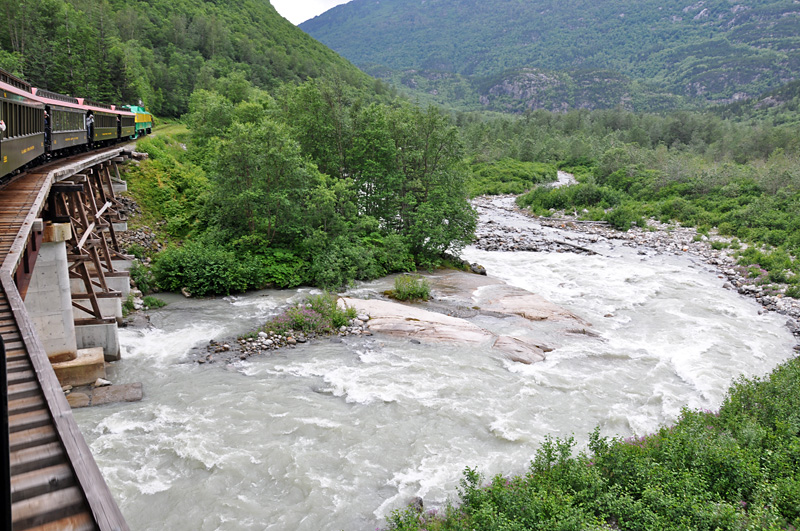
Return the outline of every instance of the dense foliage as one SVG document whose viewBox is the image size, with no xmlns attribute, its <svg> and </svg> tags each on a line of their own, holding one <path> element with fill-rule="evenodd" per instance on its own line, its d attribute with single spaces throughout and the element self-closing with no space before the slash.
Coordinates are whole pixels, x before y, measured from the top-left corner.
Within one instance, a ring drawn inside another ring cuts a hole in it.
<svg viewBox="0 0 800 531">
<path fill-rule="evenodd" d="M 448 251 L 456 253 L 472 239 L 477 216 L 468 202 L 467 181 L 470 171 L 465 162 L 458 132 L 448 116 L 433 108 L 424 109 L 401 102 L 382 104 L 338 81 L 311 81 L 298 85 L 284 85 L 273 97 L 245 82 L 235 98 L 201 89 L 192 94 L 187 121 L 190 133 L 174 128 L 175 136 L 163 134 L 138 144 L 151 158 L 129 173 L 131 191 L 146 209 L 163 217 L 160 229 L 168 238 L 189 239 L 185 245 L 171 247 L 156 256 L 152 270 L 160 288 L 174 291 L 185 289 L 195 295 L 223 294 L 268 286 L 287 287 L 308 283 L 329 288 L 338 288 L 355 279 L 366 279 L 438 264 Z"/>
<path fill-rule="evenodd" d="M 188 110 L 189 97 L 196 88 L 213 89 L 230 94 L 245 79 L 262 88 L 274 88 L 286 81 L 299 81 L 325 74 L 338 76 L 354 86 L 383 88 L 346 61 L 305 34 L 280 16 L 267 0 L 147 0 L 2 0 L 4 21 L 0 28 L 0 67 L 20 75 L 35 86 L 106 102 L 135 103 L 140 100 L 158 116 L 179 116 Z"/>
<path fill-rule="evenodd" d="M 354 0 L 300 25 L 302 29 L 372 74 L 408 88 L 421 97 L 464 108 L 521 111 L 526 109 L 611 108 L 619 104 L 639 111 L 678 107 L 686 102 L 700 104 L 757 95 L 797 79 L 800 71 L 800 14 L 793 0 L 752 0 L 737 3 L 721 0 L 666 2 L 655 0 L 571 0 L 563 2 L 490 0 L 396 0 L 388 2 Z"/>
<path fill-rule="evenodd" d="M 795 357 L 776 369 L 767 379 L 738 380 L 730 389 L 719 412 L 685 410 L 676 425 L 642 437 L 610 440 L 593 433 L 587 450 L 573 456 L 574 439 L 545 440 L 525 475 L 513 477 L 495 476 L 488 484 L 476 470 L 467 468 L 459 490 L 461 505 L 447 507 L 441 514 L 420 512 L 413 508 L 395 512 L 389 519 L 389 530 L 428 530 L 491 531 L 620 529 L 697 530 L 794 529 L 800 525 L 800 361 Z"/>
</svg>

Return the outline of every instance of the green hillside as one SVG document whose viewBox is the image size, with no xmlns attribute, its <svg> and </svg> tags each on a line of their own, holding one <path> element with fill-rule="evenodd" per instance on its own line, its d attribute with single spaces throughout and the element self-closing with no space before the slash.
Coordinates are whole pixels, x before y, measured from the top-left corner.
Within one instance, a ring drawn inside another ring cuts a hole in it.
<svg viewBox="0 0 800 531">
<path fill-rule="evenodd" d="M 620 105 L 637 111 L 692 104 L 726 103 L 768 92 L 800 77 L 800 8 L 795 0 L 745 0 L 738 4 L 725 0 L 676 1 L 630 0 L 589 1 L 511 0 L 353 0 L 299 26 L 306 32 L 366 70 L 424 95 L 422 99 L 445 101 L 455 94 L 461 107 L 519 111 L 526 109 L 605 108 Z"/>
<path fill-rule="evenodd" d="M 4 24 L 0 25 L 0 66 L 21 76 L 37 86 L 75 95 L 89 95 L 102 101 L 127 102 L 141 100 L 157 115 L 180 115 L 188 110 L 189 97 L 195 88 L 226 89 L 219 84 L 235 85 L 245 78 L 261 88 L 272 88 L 285 81 L 295 81 L 322 75 L 334 75 L 355 86 L 367 86 L 372 80 L 332 51 L 314 40 L 281 17 L 267 0 L 29 0 L 22 2 L 3 0 Z"/>
</svg>

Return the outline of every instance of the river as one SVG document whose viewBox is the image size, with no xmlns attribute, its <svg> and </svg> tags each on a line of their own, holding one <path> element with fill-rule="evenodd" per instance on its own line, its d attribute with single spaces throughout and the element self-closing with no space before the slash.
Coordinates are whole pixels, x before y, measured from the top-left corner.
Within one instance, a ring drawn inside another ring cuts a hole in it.
<svg viewBox="0 0 800 531">
<path fill-rule="evenodd" d="M 794 340 L 780 315 L 760 313 L 756 302 L 723 288 L 716 272 L 689 257 L 640 252 L 602 240 L 592 246 L 599 255 L 465 250 L 463 256 L 510 284 L 536 292 L 592 323 L 596 337 L 572 333 L 548 340 L 555 348 L 541 364 L 523 365 L 489 353 L 489 348 L 417 344 L 407 340 L 375 336 L 335 343 L 325 340 L 230 365 L 192 363 L 186 353 L 195 345 L 250 329 L 308 290 L 268 291 L 206 301 L 166 295 L 167 308 L 151 312 L 153 328 L 120 330 L 125 358 L 109 367 L 109 377 L 114 383 L 144 382 L 144 401 L 76 410 L 76 418 L 125 517 L 133 530 L 373 530 L 385 524 L 385 515 L 420 495 L 429 509 L 456 497 L 463 468 L 476 466 L 486 474 L 523 472 L 545 436 L 575 436 L 581 445 L 596 425 L 605 436 L 644 434 L 677 420 L 682 407 L 716 409 L 731 381 L 741 375 L 763 375 L 791 355 Z M 501 209 L 482 209 L 482 222 L 540 231 L 534 221 Z M 358 285 L 356 295 L 388 288 L 388 279 Z M 498 317 L 480 316 L 474 319 L 489 328 L 507 326 Z"/>
</svg>

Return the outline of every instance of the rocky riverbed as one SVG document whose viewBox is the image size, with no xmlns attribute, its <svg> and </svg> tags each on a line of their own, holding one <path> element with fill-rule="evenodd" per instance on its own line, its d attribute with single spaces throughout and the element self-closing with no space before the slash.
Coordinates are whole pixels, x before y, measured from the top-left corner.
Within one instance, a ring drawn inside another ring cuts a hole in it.
<svg viewBox="0 0 800 531">
<path fill-rule="evenodd" d="M 585 254 L 596 254 L 597 243 L 606 243 L 612 246 L 619 245 L 635 249 L 645 258 L 649 255 L 670 254 L 689 254 L 714 270 L 722 282 L 723 287 L 756 299 L 766 311 L 776 312 L 787 316 L 787 325 L 796 337 L 800 338 L 800 300 L 785 296 L 786 285 L 766 283 L 766 271 L 758 271 L 755 265 L 739 266 L 735 249 L 728 247 L 716 249 L 711 244 L 719 241 L 720 247 L 729 246 L 733 240 L 712 233 L 708 236 L 699 234 L 695 228 L 649 220 L 645 228 L 634 227 L 627 231 L 619 231 L 602 222 L 587 222 L 565 212 L 556 212 L 549 218 L 539 217 L 517 207 L 512 196 L 476 198 L 474 204 L 479 213 L 489 219 L 481 224 L 476 234 L 475 246 L 479 249 L 497 251 L 570 252 Z M 504 222 L 499 212 L 536 219 L 535 229 Z"/>
<path fill-rule="evenodd" d="M 731 240 L 714 234 L 701 235 L 693 228 L 650 220 L 645 228 L 635 227 L 625 232 L 616 230 L 602 222 L 587 222 L 565 212 L 556 212 L 551 218 L 538 217 L 516 206 L 513 196 L 478 197 L 473 204 L 481 216 L 474 246 L 480 250 L 510 252 L 524 251 L 554 253 L 602 254 L 604 249 L 620 246 L 635 249 L 642 258 L 664 254 L 694 256 L 717 275 L 725 288 L 756 299 L 764 310 L 787 316 L 786 326 L 800 339 L 800 301 L 785 295 L 786 286 L 765 283 L 766 271 L 754 277 L 754 266 L 739 266 L 734 250 L 729 247 Z M 543 300 L 532 300 L 537 296 L 472 273 L 486 273 L 479 264 L 470 264 L 471 273 L 453 272 L 427 275 L 433 286 L 433 299 L 417 307 L 415 315 L 407 314 L 412 306 L 386 301 L 364 302 L 352 297 L 346 302 L 358 309 L 360 316 L 330 335 L 322 337 L 291 332 L 281 335 L 257 331 L 240 338 L 233 337 L 211 341 L 192 350 L 191 358 L 199 364 L 230 363 L 260 355 L 265 355 L 282 348 L 294 348 L 312 341 L 370 341 L 374 333 L 403 335 L 415 341 L 437 341 L 444 337 L 456 342 L 473 336 L 464 331 L 472 326 L 466 319 L 481 315 L 517 315 L 534 322 L 545 307 L 543 320 L 549 320 L 561 310 Z M 536 340 L 504 337 L 482 330 L 475 334 L 515 360 L 529 363 L 543 360 L 549 347 Z M 495 301 L 478 305 L 474 296 L 478 289 L 494 283 L 493 292 L 498 294 Z M 564 330 L 588 332 L 579 317 L 569 314 L 574 323 Z M 457 326 L 432 318 L 433 314 L 442 314 L 464 321 Z M 522 303 L 513 312 L 504 306 L 515 300 Z M 367 294 L 369 298 L 378 299 L 382 296 L 378 292 Z M 569 184 L 568 179 L 560 179 L 559 184 Z M 152 248 L 152 242 L 141 242 Z"/>
<path fill-rule="evenodd" d="M 433 296 L 430 300 L 413 303 L 404 303 L 388 299 L 381 290 L 363 290 L 340 299 L 340 305 L 356 309 L 357 317 L 330 335 L 309 335 L 292 331 L 282 334 L 254 331 L 241 337 L 210 341 L 205 345 L 192 349 L 191 358 L 199 364 L 234 363 L 255 356 L 269 355 L 280 349 L 295 348 L 313 341 L 360 342 L 369 348 L 381 337 L 403 338 L 418 344 L 484 345 L 489 353 L 516 363 L 530 364 L 542 361 L 557 345 L 545 337 L 579 334 L 592 338 L 591 324 L 572 313 L 527 290 L 508 285 L 500 280 L 471 272 L 452 270 L 443 270 L 423 275 L 432 288 Z M 492 319 L 513 323 L 515 332 L 510 334 L 492 329 Z"/>
</svg>

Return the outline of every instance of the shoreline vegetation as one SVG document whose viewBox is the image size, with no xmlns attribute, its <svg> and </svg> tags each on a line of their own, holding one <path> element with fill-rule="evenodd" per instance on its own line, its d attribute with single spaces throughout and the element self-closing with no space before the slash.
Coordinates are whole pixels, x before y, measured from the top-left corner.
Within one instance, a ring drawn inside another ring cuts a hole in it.
<svg viewBox="0 0 800 531">
<path fill-rule="evenodd" d="M 459 502 L 447 504 L 444 508 L 425 511 L 420 500 L 388 517 L 386 530 L 399 531 L 579 530 L 640 529 L 681 530 L 797 529 L 800 525 L 800 481 L 798 477 L 800 410 L 800 359 L 792 358 L 765 377 L 734 381 L 719 411 L 684 411 L 676 424 L 651 434 L 622 439 L 601 437 L 597 428 L 590 436 L 589 448 L 575 454 L 573 438 L 545 440 L 524 475 L 509 477 L 498 475 L 488 480 L 475 468 L 466 468 L 458 490 Z"/>
</svg>

